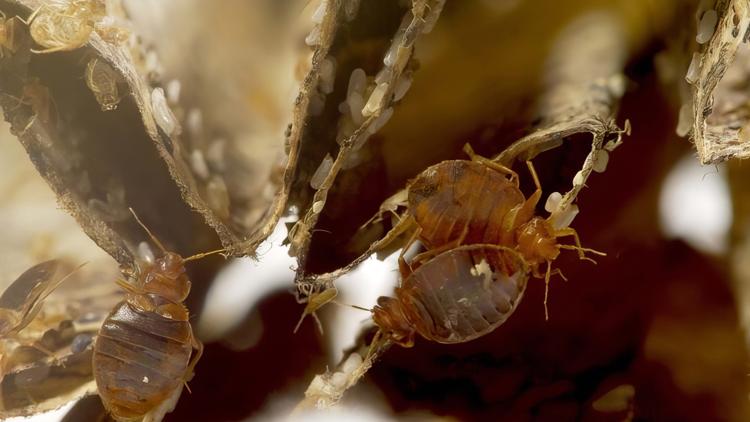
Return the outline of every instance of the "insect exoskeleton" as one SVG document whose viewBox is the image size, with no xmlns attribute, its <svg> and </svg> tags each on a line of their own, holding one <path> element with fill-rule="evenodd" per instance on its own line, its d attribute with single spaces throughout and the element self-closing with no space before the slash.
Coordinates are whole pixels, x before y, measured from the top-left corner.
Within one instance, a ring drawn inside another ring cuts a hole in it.
<svg viewBox="0 0 750 422">
<path fill-rule="evenodd" d="M 87 63 L 85 77 L 86 84 L 93 93 L 103 112 L 104 111 L 110 111 L 116 109 L 121 99 L 118 88 L 118 83 L 120 76 L 110 65 L 101 59 L 97 58 L 93 58 Z"/>
<path fill-rule="evenodd" d="M 118 284 L 128 292 L 126 299 L 119 303 L 104 321 L 95 342 L 93 358 L 93 368 L 99 394 L 106 409 L 118 420 L 138 420 L 156 408 L 192 377 L 194 368 L 200 358 L 203 348 L 202 344 L 193 334 L 188 311 L 183 302 L 189 294 L 191 283 L 186 273 L 185 262 L 223 251 L 219 250 L 183 258 L 176 253 L 167 251 L 159 241 L 133 213 L 135 217 L 162 253 L 161 257 L 155 259 L 152 265 L 144 264 L 135 280 L 130 281 L 118 280 Z"/>
<path fill-rule="evenodd" d="M 490 333 L 509 318 L 521 300 L 527 284 L 529 269 L 523 257 L 515 250 L 501 246 L 486 244 L 477 244 L 460 247 L 444 252 L 425 262 L 411 272 L 402 266 L 402 285 L 396 289 L 395 297 L 381 297 L 373 311 L 373 320 L 386 338 L 405 347 L 413 345 L 415 332 L 426 339 L 441 343 L 459 343 L 469 341 Z"/>
<path fill-rule="evenodd" d="M 62 264 L 60 260 L 49 260 L 36 265 L 28 269 L 4 290 L 0 296 L 0 339 L 10 337 L 27 326 L 39 311 L 43 300 L 61 283 L 70 276 L 73 272 L 63 276 L 58 274 Z"/>
<path fill-rule="evenodd" d="M 31 36 L 35 42 L 45 48 L 41 50 L 31 50 L 37 53 L 47 53 L 73 50 L 79 48 L 88 42 L 91 34 L 95 27 L 96 22 L 106 15 L 105 3 L 101 0 L 56 0 L 42 5 L 32 13 L 26 21 L 29 26 Z"/>
</svg>

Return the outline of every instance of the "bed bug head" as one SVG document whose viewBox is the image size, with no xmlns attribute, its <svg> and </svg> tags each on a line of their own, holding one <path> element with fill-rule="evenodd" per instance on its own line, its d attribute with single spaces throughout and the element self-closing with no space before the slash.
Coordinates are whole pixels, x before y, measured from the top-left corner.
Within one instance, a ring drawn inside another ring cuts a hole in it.
<svg viewBox="0 0 750 422">
<path fill-rule="evenodd" d="M 555 260 L 560 252 L 555 229 L 550 222 L 540 217 L 535 217 L 519 227 L 516 232 L 516 236 L 519 251 L 529 263 L 540 263 Z"/>
<path fill-rule="evenodd" d="M 380 329 L 383 334 L 392 341 L 404 347 L 412 347 L 414 343 L 414 336 L 415 330 L 406 318 L 398 300 L 390 297 L 379 297 L 377 306 L 372 310 L 374 322 Z"/>
<path fill-rule="evenodd" d="M 147 233 L 152 240 L 162 252 L 162 256 L 155 260 L 153 266 L 149 268 L 139 287 L 142 292 L 147 293 L 155 294 L 173 302 L 183 302 L 187 297 L 191 288 L 191 283 L 186 273 L 185 262 L 200 259 L 204 257 L 226 251 L 225 249 L 221 249 L 198 254 L 185 258 L 174 252 L 168 251 L 159 240 L 138 217 L 133 209 L 129 209 L 138 223 Z"/>
</svg>

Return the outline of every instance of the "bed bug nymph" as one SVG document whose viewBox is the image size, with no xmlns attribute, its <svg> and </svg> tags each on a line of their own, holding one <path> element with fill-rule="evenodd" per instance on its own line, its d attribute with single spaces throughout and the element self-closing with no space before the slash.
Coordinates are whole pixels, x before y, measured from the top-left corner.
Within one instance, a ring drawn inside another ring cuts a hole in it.
<svg viewBox="0 0 750 422">
<path fill-rule="evenodd" d="M 131 209 L 131 213 L 163 254 L 150 265 L 143 267 L 133 282 L 120 280 L 116 282 L 128 292 L 126 298 L 116 306 L 103 323 L 95 342 L 93 358 L 93 368 L 99 394 L 106 409 L 118 420 L 134 420 L 139 419 L 158 406 L 173 394 L 178 387 L 192 378 L 194 368 L 201 356 L 204 345 L 194 336 L 190 323 L 188 311 L 183 302 L 189 294 L 191 283 L 186 274 L 185 262 L 226 251 L 222 249 L 183 258 L 176 253 L 167 251 L 160 241 L 152 234 Z"/>
</svg>

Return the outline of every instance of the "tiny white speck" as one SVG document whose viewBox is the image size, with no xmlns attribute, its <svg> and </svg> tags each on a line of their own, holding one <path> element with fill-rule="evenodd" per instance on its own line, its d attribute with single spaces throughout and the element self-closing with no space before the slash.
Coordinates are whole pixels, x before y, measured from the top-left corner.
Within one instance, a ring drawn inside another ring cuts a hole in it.
<svg viewBox="0 0 750 422">
<path fill-rule="evenodd" d="M 149 378 L 146 376 L 144 376 L 142 380 L 142 382 L 147 384 L 148 382 L 149 384 Z"/>
</svg>

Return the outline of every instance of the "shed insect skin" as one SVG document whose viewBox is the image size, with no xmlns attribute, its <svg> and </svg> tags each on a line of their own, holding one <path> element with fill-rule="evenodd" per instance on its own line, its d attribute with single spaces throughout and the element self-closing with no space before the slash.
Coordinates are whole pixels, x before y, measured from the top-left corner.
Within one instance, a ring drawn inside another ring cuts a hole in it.
<svg viewBox="0 0 750 422">
<path fill-rule="evenodd" d="M 95 28 L 96 22 L 106 15 L 105 3 L 101 0 L 68 0 L 51 4 L 42 4 L 24 21 L 29 27 L 31 36 L 36 43 L 45 48 L 41 50 L 32 50 L 32 52 L 40 54 L 74 50 L 86 44 Z"/>
<path fill-rule="evenodd" d="M 127 292 L 126 298 L 116 306 L 104 321 L 95 342 L 92 363 L 99 394 L 106 409 L 117 420 L 139 420 L 169 397 L 179 386 L 192 378 L 194 368 L 202 354 L 203 344 L 195 338 L 189 319 L 189 313 L 183 303 L 190 291 L 191 283 L 186 274 L 185 262 L 193 260 L 224 251 L 224 249 L 200 254 L 185 258 L 173 252 L 169 252 L 138 218 L 131 208 L 133 216 L 163 253 L 152 265 L 141 270 L 134 282 L 117 281 Z"/>
<path fill-rule="evenodd" d="M 29 268 L 8 286 L 0 295 L 0 380 L 4 377 L 6 369 L 6 354 L 1 340 L 13 339 L 17 341 L 17 335 L 30 324 L 41 309 L 44 299 L 50 294 L 64 281 L 86 264 L 80 265 L 61 277 L 56 277 L 63 262 L 55 259 L 46 261 Z M 35 342 L 26 345 L 47 354 L 52 354 Z"/>
<path fill-rule="evenodd" d="M 412 270 L 407 266 L 401 266 L 402 284 L 396 289 L 395 297 L 382 297 L 378 299 L 378 304 L 372 311 L 374 321 L 386 339 L 404 347 L 411 347 L 417 333 L 426 339 L 441 343 L 460 343 L 469 341 L 490 333 L 509 318 L 521 300 L 526 287 L 529 273 L 527 264 L 519 252 L 506 247 L 487 244 L 478 244 L 458 247 L 440 254 Z"/>
<path fill-rule="evenodd" d="M 60 260 L 55 259 L 43 262 L 28 269 L 6 288 L 0 296 L 0 339 L 12 337 L 27 326 L 40 310 L 43 300 L 50 294 L 65 280 L 85 264 L 81 265 L 62 277 L 54 278 L 59 268 L 62 264 Z"/>
</svg>

